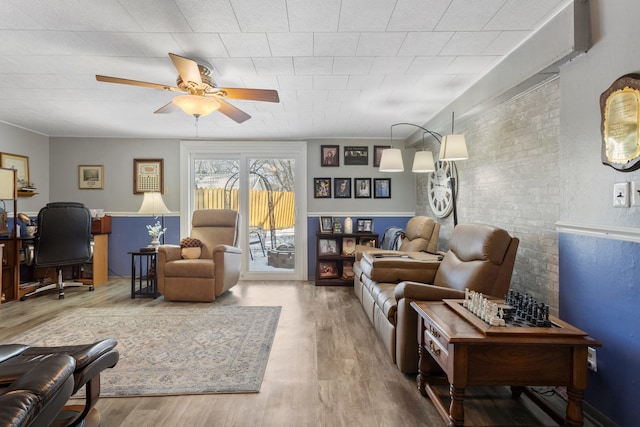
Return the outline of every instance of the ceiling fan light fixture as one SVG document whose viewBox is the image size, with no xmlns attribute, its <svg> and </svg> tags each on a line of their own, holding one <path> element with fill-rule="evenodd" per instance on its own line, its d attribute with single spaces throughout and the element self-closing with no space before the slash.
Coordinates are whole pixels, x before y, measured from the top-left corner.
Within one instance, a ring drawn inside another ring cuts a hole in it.
<svg viewBox="0 0 640 427">
<path fill-rule="evenodd" d="M 197 95 L 183 95 L 173 98 L 172 102 L 187 114 L 196 117 L 203 117 L 212 113 L 220 108 L 220 103 L 214 98 Z"/>
</svg>

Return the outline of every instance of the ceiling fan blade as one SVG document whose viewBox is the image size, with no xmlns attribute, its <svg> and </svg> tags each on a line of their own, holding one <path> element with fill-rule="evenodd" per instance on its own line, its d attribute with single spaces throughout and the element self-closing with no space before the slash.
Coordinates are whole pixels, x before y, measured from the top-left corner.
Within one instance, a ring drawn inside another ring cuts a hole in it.
<svg viewBox="0 0 640 427">
<path fill-rule="evenodd" d="M 166 85 L 126 79 L 114 77 L 100 75 L 96 75 L 96 80 L 98 81 L 111 83 L 124 84 L 129 85 L 146 87 L 156 89 L 181 92 L 179 88 Z"/>
<path fill-rule="evenodd" d="M 182 57 L 172 53 L 168 53 L 175 67 L 178 71 L 183 82 L 192 82 L 198 85 L 202 85 L 202 81 L 197 63 L 189 58 Z"/>
<path fill-rule="evenodd" d="M 255 89 L 231 88 L 216 88 L 218 89 L 226 94 L 226 97 L 231 99 L 252 100 L 259 101 L 272 102 L 279 103 L 279 96 L 277 90 Z"/>
<path fill-rule="evenodd" d="M 219 98 L 217 99 L 220 104 L 219 112 L 227 116 L 238 123 L 242 123 L 252 117 L 243 111 Z"/>
<path fill-rule="evenodd" d="M 155 111 L 154 110 L 154 114 L 166 114 L 174 112 L 178 108 L 172 101 Z"/>
</svg>

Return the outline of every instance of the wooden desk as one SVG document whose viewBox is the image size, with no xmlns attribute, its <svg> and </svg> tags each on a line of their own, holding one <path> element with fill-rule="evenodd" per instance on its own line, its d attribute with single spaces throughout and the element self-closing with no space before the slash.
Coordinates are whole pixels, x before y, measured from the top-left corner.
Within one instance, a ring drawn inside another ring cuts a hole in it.
<svg viewBox="0 0 640 427">
<path fill-rule="evenodd" d="M 554 317 L 550 318 L 556 327 L 550 328 L 504 327 L 491 327 L 461 306 L 462 300 L 445 300 L 441 302 L 412 302 L 411 306 L 418 312 L 419 372 L 417 379 L 420 392 L 431 399 L 441 416 L 450 427 L 464 426 L 463 400 L 466 386 L 511 386 L 514 396 L 527 391 L 526 386 L 566 386 L 568 397 L 565 421 L 567 426 L 576 427 L 583 425 L 582 399 L 587 383 L 587 354 L 589 346 L 599 347 L 600 343 L 588 337 L 586 333 Z M 449 384 L 451 402 L 448 410 L 432 386 L 437 378 L 433 375 L 434 361 L 444 370 Z M 532 399 L 549 414 L 553 416 L 550 408 L 545 408 L 540 400 Z"/>
</svg>

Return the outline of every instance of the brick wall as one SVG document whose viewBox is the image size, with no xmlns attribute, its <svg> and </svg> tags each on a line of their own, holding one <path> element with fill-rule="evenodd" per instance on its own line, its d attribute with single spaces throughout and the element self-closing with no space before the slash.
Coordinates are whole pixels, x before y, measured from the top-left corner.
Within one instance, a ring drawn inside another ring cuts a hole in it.
<svg viewBox="0 0 640 427">
<path fill-rule="evenodd" d="M 527 292 L 535 298 L 550 305 L 553 315 L 558 313 L 558 242 L 555 224 L 559 217 L 559 122 L 560 86 L 557 78 L 456 126 L 456 133 L 465 133 L 470 159 L 457 162 L 459 186 L 458 203 L 458 222 L 477 222 L 495 225 L 507 230 L 520 241 L 511 288 L 521 292 Z M 418 174 L 417 213 L 433 216 L 426 194 L 426 174 Z M 453 223 L 452 215 L 441 220 L 443 227 L 441 234 L 440 250 L 446 250 Z"/>
</svg>

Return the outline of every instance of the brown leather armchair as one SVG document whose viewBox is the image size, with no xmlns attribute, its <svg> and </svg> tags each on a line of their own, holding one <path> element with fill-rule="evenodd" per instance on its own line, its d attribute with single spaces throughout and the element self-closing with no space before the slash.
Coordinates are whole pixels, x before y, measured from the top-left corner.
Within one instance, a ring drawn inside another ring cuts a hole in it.
<svg viewBox="0 0 640 427">
<path fill-rule="evenodd" d="M 192 301 L 211 302 L 238 283 L 240 274 L 242 250 L 236 246 L 238 241 L 238 233 L 239 215 L 237 211 L 228 209 L 205 209 L 193 211 L 191 237 L 202 242 L 200 257 L 195 259 L 183 259 L 181 255 L 181 248 L 176 245 L 161 245 L 158 250 L 157 281 L 159 291 L 167 301 Z"/>
<path fill-rule="evenodd" d="M 408 221 L 404 231 L 398 251 L 405 252 L 418 252 L 422 251 L 430 253 L 436 253 L 438 244 L 440 225 L 431 218 L 426 216 L 415 216 Z M 363 252 L 380 251 L 385 249 L 380 249 L 372 248 L 368 246 L 358 245 L 356 248 L 356 259 L 359 260 Z"/>
<path fill-rule="evenodd" d="M 449 248 L 440 261 L 423 257 L 427 254 L 415 254 L 407 253 L 409 258 L 395 260 L 383 258 L 378 261 L 367 255 L 353 267 L 356 275 L 354 290 L 388 351 L 391 358 L 403 373 L 417 373 L 418 348 L 417 341 L 417 314 L 409 304 L 413 301 L 435 301 L 447 298 L 464 298 L 464 288 L 502 299 L 509 290 L 519 239 L 512 237 L 504 229 L 484 224 L 460 224 L 454 228 L 449 241 Z M 415 277 L 419 272 L 421 281 L 408 281 L 406 276 Z M 386 284 L 375 278 L 384 278 Z M 415 262 L 411 262 L 411 257 L 415 257 Z"/>
</svg>

